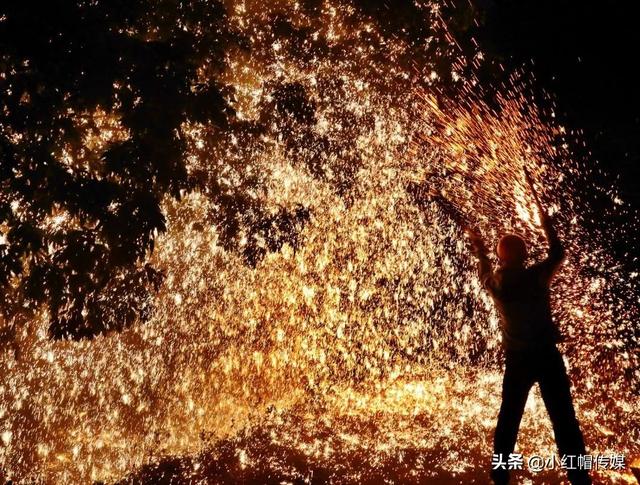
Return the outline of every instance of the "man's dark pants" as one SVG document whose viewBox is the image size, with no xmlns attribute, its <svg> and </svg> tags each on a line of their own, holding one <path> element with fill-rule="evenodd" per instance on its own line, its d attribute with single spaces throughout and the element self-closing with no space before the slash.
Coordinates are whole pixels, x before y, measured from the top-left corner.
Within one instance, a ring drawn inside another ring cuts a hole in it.
<svg viewBox="0 0 640 485">
<path fill-rule="evenodd" d="M 583 437 L 573 407 L 570 391 L 570 384 L 561 354 L 556 347 L 552 347 L 543 350 L 527 351 L 505 351 L 505 371 L 502 392 L 502 400 L 494 440 L 494 454 L 502 454 L 505 461 L 514 450 L 517 435 L 529 391 L 535 383 L 539 383 L 541 394 L 552 423 L 557 446 L 560 455 L 586 455 Z M 586 470 L 567 470 L 568 476 L 572 484 L 591 484 Z M 508 470 L 492 470 L 492 478 L 496 484 L 507 484 L 509 475 Z M 577 458 L 573 458 L 573 465 L 577 467 Z"/>
</svg>

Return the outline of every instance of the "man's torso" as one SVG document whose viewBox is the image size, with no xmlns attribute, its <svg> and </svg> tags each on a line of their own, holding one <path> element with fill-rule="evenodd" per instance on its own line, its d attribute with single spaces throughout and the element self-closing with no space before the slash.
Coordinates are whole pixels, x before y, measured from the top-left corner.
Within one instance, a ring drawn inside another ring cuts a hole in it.
<svg viewBox="0 0 640 485">
<path fill-rule="evenodd" d="M 534 348 L 546 347 L 559 341 L 560 336 L 551 314 L 550 297 L 548 285 L 541 276 L 537 264 L 526 268 L 502 268 L 496 271 L 487 287 L 495 303 L 501 318 L 501 327 L 504 348 L 512 350 L 522 350 Z"/>
</svg>

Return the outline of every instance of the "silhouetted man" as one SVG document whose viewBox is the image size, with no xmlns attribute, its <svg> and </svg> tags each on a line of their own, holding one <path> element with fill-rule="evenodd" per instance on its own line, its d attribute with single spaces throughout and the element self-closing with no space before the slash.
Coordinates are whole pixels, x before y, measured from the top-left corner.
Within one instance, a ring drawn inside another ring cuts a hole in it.
<svg viewBox="0 0 640 485">
<path fill-rule="evenodd" d="M 542 397 L 552 422 L 554 433 L 560 456 L 565 455 L 573 462 L 565 462 L 577 469 L 567 469 L 571 484 L 591 484 L 587 470 L 578 469 L 578 455 L 586 455 L 583 438 L 573 407 L 570 391 L 570 384 L 562 357 L 556 346 L 560 336 L 551 314 L 549 288 L 551 280 L 564 258 L 564 250 L 550 219 L 541 208 L 543 226 L 549 243 L 548 256 L 544 261 L 526 267 L 527 249 L 524 240 L 516 235 L 506 235 L 500 239 L 497 249 L 500 266 L 494 272 L 487 256 L 487 251 L 479 235 L 469 230 L 475 256 L 479 258 L 479 272 L 483 287 L 490 293 L 500 315 L 500 325 L 505 356 L 505 369 L 502 391 L 502 400 L 494 440 L 494 454 L 500 456 L 505 463 L 513 451 L 528 394 L 534 383 L 538 382 Z M 492 469 L 492 477 L 495 484 L 507 484 L 509 480 L 508 467 Z"/>
</svg>

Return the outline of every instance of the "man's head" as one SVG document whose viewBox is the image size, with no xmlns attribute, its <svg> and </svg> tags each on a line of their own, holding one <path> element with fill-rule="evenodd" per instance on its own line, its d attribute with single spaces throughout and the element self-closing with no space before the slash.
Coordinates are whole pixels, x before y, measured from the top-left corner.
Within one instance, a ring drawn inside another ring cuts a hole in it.
<svg viewBox="0 0 640 485">
<path fill-rule="evenodd" d="M 520 236 L 513 234 L 507 234 L 500 239 L 497 248 L 497 253 L 500 260 L 504 265 L 511 266 L 523 265 L 527 257 L 527 249 L 525 241 Z"/>
</svg>

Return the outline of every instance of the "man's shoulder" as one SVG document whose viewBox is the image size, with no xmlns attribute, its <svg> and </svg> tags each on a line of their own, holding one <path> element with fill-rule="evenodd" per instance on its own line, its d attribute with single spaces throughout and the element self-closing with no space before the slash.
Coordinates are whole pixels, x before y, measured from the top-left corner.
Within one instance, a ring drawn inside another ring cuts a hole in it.
<svg viewBox="0 0 640 485">
<path fill-rule="evenodd" d="M 545 264 L 545 260 L 541 260 L 543 261 L 538 261 L 533 263 L 526 268 L 527 273 L 538 273 L 544 270 Z"/>
<path fill-rule="evenodd" d="M 548 264 L 548 260 L 541 260 L 543 261 L 538 261 L 534 263 L 527 267 L 527 273 L 533 276 L 538 277 L 542 276 L 547 270 Z"/>
</svg>

